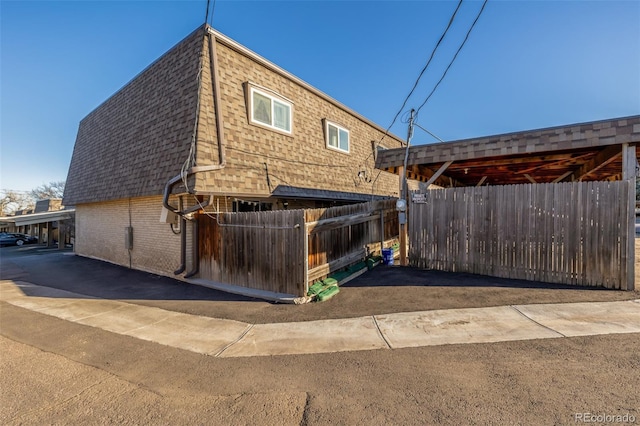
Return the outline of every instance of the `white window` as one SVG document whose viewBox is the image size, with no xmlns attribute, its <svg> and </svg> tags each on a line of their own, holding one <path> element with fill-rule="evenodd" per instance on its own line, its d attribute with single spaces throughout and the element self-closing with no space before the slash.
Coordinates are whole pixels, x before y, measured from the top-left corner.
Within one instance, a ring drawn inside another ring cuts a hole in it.
<svg viewBox="0 0 640 426">
<path fill-rule="evenodd" d="M 327 147 L 349 153 L 349 131 L 346 129 L 338 125 L 328 121 L 326 121 L 326 127 L 325 131 L 327 140 Z"/>
<path fill-rule="evenodd" d="M 288 133 L 292 133 L 292 104 L 284 100 L 267 93 L 251 87 L 250 92 L 250 99 L 251 103 L 250 110 L 250 118 L 253 123 L 265 126 Z"/>
</svg>

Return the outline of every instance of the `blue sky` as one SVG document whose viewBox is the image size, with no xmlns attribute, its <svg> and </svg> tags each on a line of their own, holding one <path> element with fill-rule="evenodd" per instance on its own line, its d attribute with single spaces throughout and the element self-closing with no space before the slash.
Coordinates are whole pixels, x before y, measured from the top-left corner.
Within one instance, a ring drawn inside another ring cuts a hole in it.
<svg viewBox="0 0 640 426">
<path fill-rule="evenodd" d="M 640 1 L 504 1 L 490 0 L 468 41 L 442 84 L 420 113 L 417 123 L 446 140 L 451 140 L 624 116 L 640 114 Z M 204 21 L 206 1 L 20 1 L 0 0 L 0 188 L 26 191 L 49 181 L 65 180 L 80 120 Z M 213 27 L 386 128 L 401 106 L 458 2 L 444 1 L 216 1 Z M 438 80 L 483 3 L 465 0 L 449 33 L 404 111 L 419 106 Z M 412 144 L 432 143 L 435 139 L 417 129 Z M 391 131 L 405 137 L 406 124 L 399 119 Z"/>
</svg>

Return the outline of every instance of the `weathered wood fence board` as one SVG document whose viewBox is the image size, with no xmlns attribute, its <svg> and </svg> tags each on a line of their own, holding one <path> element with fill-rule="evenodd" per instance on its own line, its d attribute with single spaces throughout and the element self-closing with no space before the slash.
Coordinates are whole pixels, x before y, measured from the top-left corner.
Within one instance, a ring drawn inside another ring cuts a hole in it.
<svg viewBox="0 0 640 426">
<path fill-rule="evenodd" d="M 287 210 L 263 212 L 203 214 L 198 216 L 199 226 L 200 278 L 250 288 L 300 296 L 304 295 L 309 281 L 325 276 L 334 271 L 359 261 L 366 256 L 366 247 L 391 239 L 398 235 L 398 225 L 394 199 L 324 209 L 302 210 Z"/>
<path fill-rule="evenodd" d="M 304 242 L 305 232 L 303 211 L 299 210 L 284 211 L 239 213 L 220 213 L 216 215 L 199 215 L 200 274 L 202 278 L 233 285 L 294 295 L 302 294 L 304 287 Z"/>
<path fill-rule="evenodd" d="M 631 186 L 625 181 L 471 187 L 431 190 L 426 192 L 426 203 L 411 203 L 409 211 L 409 261 L 412 266 L 449 271 L 459 271 L 510 278 L 579 285 L 599 286 L 626 290 L 626 259 L 634 259 L 627 251 L 629 235 L 627 227 L 629 211 L 625 203 Z"/>
<path fill-rule="evenodd" d="M 328 275 L 332 272 L 363 259 L 367 254 L 369 247 L 374 251 L 378 251 L 382 243 L 398 236 L 397 212 L 395 212 L 395 200 L 384 200 L 359 204 L 323 209 L 305 210 L 305 217 L 308 236 L 308 272 L 307 281 L 310 282 Z"/>
<path fill-rule="evenodd" d="M 385 200 L 323 209 L 305 210 L 305 219 L 309 235 L 309 270 L 328 264 L 349 256 L 355 252 L 364 251 L 364 247 L 373 243 L 392 238 L 398 234 L 398 225 L 394 200 Z M 381 214 L 384 218 L 384 235 L 381 235 Z"/>
</svg>

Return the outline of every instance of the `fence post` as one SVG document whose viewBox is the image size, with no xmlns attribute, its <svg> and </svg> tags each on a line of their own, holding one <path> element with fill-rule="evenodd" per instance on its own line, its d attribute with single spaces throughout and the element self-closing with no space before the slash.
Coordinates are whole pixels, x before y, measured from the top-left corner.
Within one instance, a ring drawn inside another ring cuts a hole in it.
<svg viewBox="0 0 640 426">
<path fill-rule="evenodd" d="M 380 213 L 380 256 L 382 256 L 382 250 L 384 247 L 385 234 L 384 219 L 385 210 L 381 208 Z"/>
<path fill-rule="evenodd" d="M 626 251 L 627 255 L 626 262 L 626 278 L 627 290 L 633 291 L 635 287 L 635 193 L 636 167 L 637 162 L 636 157 L 636 147 L 626 143 L 622 145 L 622 179 L 628 182 L 628 195 L 627 200 L 621 201 L 627 205 L 627 225 L 626 229 L 627 238 L 626 236 L 627 247 Z"/>
<path fill-rule="evenodd" d="M 309 242 L 309 233 L 308 229 L 306 225 L 306 219 L 303 212 L 301 231 L 303 233 L 304 255 L 303 263 L 304 271 L 303 276 L 304 280 L 303 287 L 304 292 L 302 296 L 306 296 L 308 292 L 309 288 Z"/>
</svg>

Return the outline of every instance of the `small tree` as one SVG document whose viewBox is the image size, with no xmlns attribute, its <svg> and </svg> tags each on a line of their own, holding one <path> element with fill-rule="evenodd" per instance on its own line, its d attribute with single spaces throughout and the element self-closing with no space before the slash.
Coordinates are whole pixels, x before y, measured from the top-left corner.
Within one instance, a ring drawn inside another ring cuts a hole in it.
<svg viewBox="0 0 640 426">
<path fill-rule="evenodd" d="M 65 181 L 56 181 L 41 185 L 30 191 L 30 195 L 33 199 L 37 200 L 41 200 L 55 198 L 62 198 L 64 191 L 65 185 Z"/>
<path fill-rule="evenodd" d="M 0 190 L 0 205 L 2 216 L 13 214 L 17 211 L 33 208 L 35 204 L 30 194 L 11 190 Z"/>
</svg>

